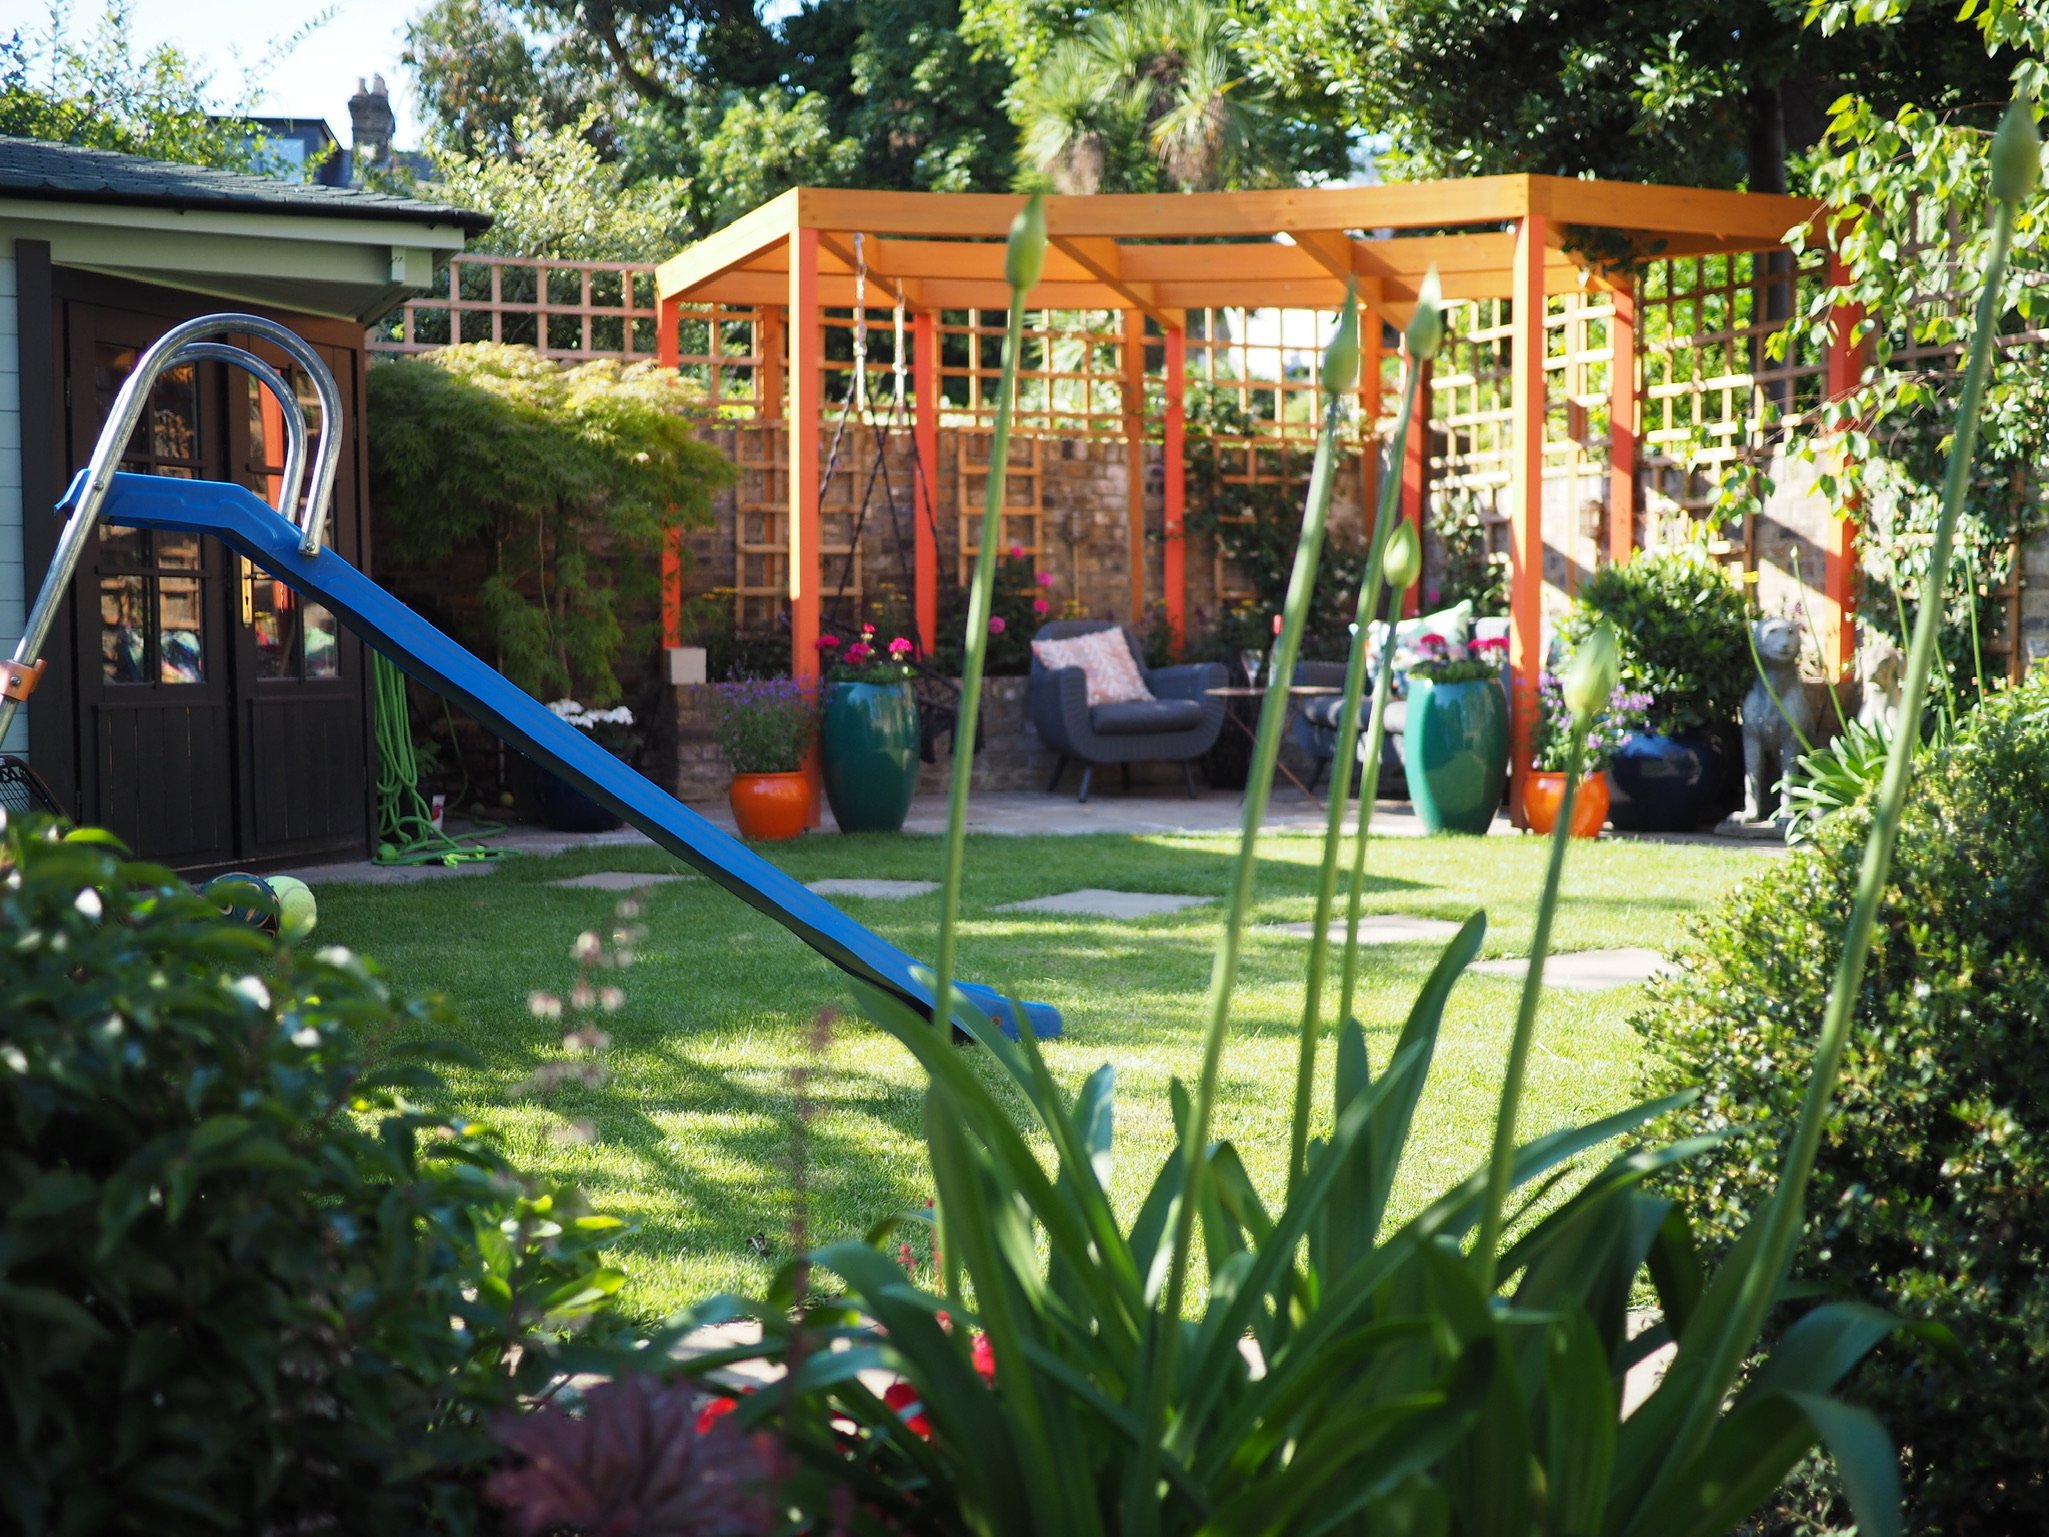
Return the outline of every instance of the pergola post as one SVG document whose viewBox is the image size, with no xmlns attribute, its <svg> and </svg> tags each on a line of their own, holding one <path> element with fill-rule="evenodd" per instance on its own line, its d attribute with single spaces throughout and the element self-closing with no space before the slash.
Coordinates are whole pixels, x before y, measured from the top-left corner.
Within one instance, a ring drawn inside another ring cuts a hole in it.
<svg viewBox="0 0 2049 1537">
<path fill-rule="evenodd" d="M 921 654 L 930 658 L 936 646 L 938 619 L 938 554 L 936 538 L 936 497 L 938 424 L 940 405 L 940 366 L 937 316 L 927 309 L 913 312 L 914 444 L 918 468 L 915 479 L 914 582 L 914 614 Z"/>
<path fill-rule="evenodd" d="M 682 645 L 682 531 L 677 527 L 665 531 L 661 560 L 661 619 L 663 646 L 672 649 Z M 680 369 L 680 304 L 677 300 L 658 296 L 656 302 L 656 351 L 658 367 L 669 370 Z"/>
<path fill-rule="evenodd" d="M 1369 543 L 1374 536 L 1379 497 L 1380 477 L 1378 427 L 1382 401 L 1383 319 L 1376 308 L 1361 307 L 1361 355 L 1358 393 L 1361 520 L 1363 532 Z"/>
<path fill-rule="evenodd" d="M 1608 559 L 1616 565 L 1628 562 L 1636 546 L 1636 482 L 1639 454 L 1639 415 L 1636 345 L 1637 330 L 1635 277 L 1633 273 L 1627 285 L 1614 288 L 1612 295 L 1613 311 L 1610 326 L 1611 355 L 1609 385 L 1610 440 L 1609 449 Z"/>
<path fill-rule="evenodd" d="M 1185 639 L 1185 499 L 1186 325 L 1169 329 L 1166 334 L 1166 383 L 1163 430 L 1164 508 L 1163 590 L 1168 626 L 1177 645 Z"/>
<path fill-rule="evenodd" d="M 822 579 L 819 441 L 822 407 L 823 336 L 821 323 L 819 245 L 817 230 L 799 227 L 790 233 L 788 324 L 790 414 L 788 424 L 788 591 L 791 608 L 791 677 L 814 682 L 819 674 L 820 590 Z"/>
<path fill-rule="evenodd" d="M 1420 547 L 1424 532 L 1429 470 L 1429 429 L 1434 371 L 1433 360 L 1425 359 L 1418 365 L 1403 348 L 1405 366 L 1419 368 L 1419 377 L 1416 412 L 1405 440 L 1401 467 L 1401 516 L 1414 527 Z M 1403 601 L 1403 617 L 1416 617 L 1421 611 L 1421 586 L 1419 582 L 1406 590 Z"/>
<path fill-rule="evenodd" d="M 1144 625 L 1145 613 L 1146 559 L 1145 542 L 1145 435 L 1144 431 L 1145 317 L 1141 310 L 1122 310 L 1122 358 L 1121 391 L 1122 423 L 1126 449 L 1127 489 L 1127 548 L 1130 619 L 1134 626 Z"/>
<path fill-rule="evenodd" d="M 1855 499 L 1845 495 L 1841 506 L 1831 510 L 1822 537 L 1824 563 L 1822 603 L 1819 630 L 1829 654 L 1821 659 L 1827 678 L 1839 682 L 1852 672 L 1857 644 L 1855 611 L 1856 599 L 1858 508 Z M 1865 348 L 1856 335 L 1865 313 L 1860 306 L 1839 304 L 1832 309 L 1826 365 L 1827 398 L 1834 401 L 1848 394 L 1861 380 L 1866 360 Z M 1831 254 L 1828 277 L 1832 287 L 1841 287 L 1848 275 L 1839 258 Z"/>
<path fill-rule="evenodd" d="M 1544 365 L 1545 268 L 1549 220 L 1543 215 L 1529 212 L 1517 222 L 1512 265 L 1513 350 L 1511 366 L 1512 488 L 1510 629 L 1511 697 L 1511 816 L 1523 826 L 1522 787 L 1530 770 L 1537 678 L 1542 665 L 1542 586 L 1543 582 L 1542 479 L 1546 411 Z"/>
</svg>

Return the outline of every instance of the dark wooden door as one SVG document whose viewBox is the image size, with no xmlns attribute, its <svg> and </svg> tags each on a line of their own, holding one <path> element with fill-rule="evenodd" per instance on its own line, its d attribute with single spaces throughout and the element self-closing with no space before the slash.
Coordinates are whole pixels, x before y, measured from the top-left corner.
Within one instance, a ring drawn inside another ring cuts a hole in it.
<svg viewBox="0 0 2049 1537">
<path fill-rule="evenodd" d="M 85 820 L 112 828 L 141 856 L 192 871 L 240 865 L 261 868 L 330 854 L 359 855 L 367 849 L 368 747 L 364 652 L 329 613 L 266 577 L 211 538 L 103 526 L 82 558 L 74 603 L 80 808 Z M 126 470 L 236 481 L 276 501 L 284 451 L 282 415 L 243 371 L 210 362 L 166 373 L 122 462 Z M 63 306 L 69 392 L 69 463 L 83 464 L 137 355 L 175 319 L 155 309 L 67 299 Z M 328 540 L 346 558 L 361 562 L 360 459 L 356 437 L 360 352 L 330 343 L 319 348 L 342 385 L 347 433 Z M 318 419 L 306 381 L 294 378 L 301 400 Z M 258 346 L 275 366 L 283 356 Z"/>
</svg>

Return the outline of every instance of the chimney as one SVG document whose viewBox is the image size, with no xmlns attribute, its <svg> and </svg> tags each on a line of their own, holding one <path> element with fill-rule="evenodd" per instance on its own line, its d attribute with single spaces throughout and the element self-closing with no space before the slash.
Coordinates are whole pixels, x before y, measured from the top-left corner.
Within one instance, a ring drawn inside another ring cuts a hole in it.
<svg viewBox="0 0 2049 1537">
<path fill-rule="evenodd" d="M 353 160 L 360 167 L 382 165 L 389 160 L 397 120 L 389 101 L 387 86 L 382 74 L 375 74 L 367 83 L 359 76 L 356 93 L 348 101 L 352 132 Z"/>
</svg>

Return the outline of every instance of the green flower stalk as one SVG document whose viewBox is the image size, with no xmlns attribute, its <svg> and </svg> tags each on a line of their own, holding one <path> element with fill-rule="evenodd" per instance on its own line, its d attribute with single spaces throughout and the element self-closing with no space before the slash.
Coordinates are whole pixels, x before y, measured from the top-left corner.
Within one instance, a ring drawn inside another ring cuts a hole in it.
<svg viewBox="0 0 2049 1537">
<path fill-rule="evenodd" d="M 960 745 L 974 743 L 986 660 L 1016 382 L 1020 359 L 1025 299 L 1043 269 L 1047 235 L 1042 196 L 1033 194 L 1012 224 L 1006 249 L 1005 271 L 1011 290 L 993 441 L 978 548 L 969 588 L 960 707 L 955 729 L 942 893 L 941 925 L 934 986 L 934 1024 L 947 1029 L 957 1007 L 968 1007 L 954 998 L 959 904 L 965 857 L 965 824 L 974 754 Z M 943 1221 L 941 1234 L 947 1296 L 959 1300 L 958 1271 L 953 1245 L 944 1242 Z"/>
<path fill-rule="evenodd" d="M 1874 807 L 1856 889 L 1800 1115 L 1777 1189 L 1763 1214 L 1749 1265 L 1730 1269 L 1733 1298 L 1710 1293 L 1703 1306 L 1720 1307 L 1719 1326 L 1699 1348 L 1705 1358 L 1690 1359 L 1684 1346 L 1670 1371 L 1696 1375 L 1686 1416 L 1665 1450 L 1666 1466 L 1684 1466 L 1712 1432 L 1725 1395 L 1753 1349 L 1790 1267 L 1804 1224 L 1804 1202 L 1846 1047 L 1905 806 L 1942 624 L 1946 584 L 1978 431 L 1980 410 L 2001 308 L 2001 295 L 2018 205 L 2032 190 L 2039 174 L 2039 138 L 2027 103 L 2017 100 L 2010 106 L 1991 150 L 1993 209 L 1991 246 L 1974 317 L 1973 341 L 1961 388 L 1939 519 L 1928 558 L 1924 590 L 1933 595 L 1917 613 L 1900 702 L 1899 722 Z"/>
<path fill-rule="evenodd" d="M 1620 651 L 1614 631 L 1605 623 L 1597 626 L 1577 647 L 1563 682 L 1563 696 L 1572 714 L 1570 744 L 1563 797 L 1552 832 L 1544 885 L 1536 917 L 1530 955 L 1505 1072 L 1501 1103 L 1496 1118 L 1485 1200 L 1473 1254 L 1479 1267 L 1480 1292 L 1491 1295 L 1495 1288 L 1497 1260 L 1515 1151 L 1521 1098 L 1542 990 L 1542 977 L 1558 902 L 1573 806 L 1584 766 L 1587 735 L 1612 694 L 1620 675 Z"/>
<path fill-rule="evenodd" d="M 1308 953 L 1290 1136 L 1289 1177 L 1291 1191 L 1304 1172 L 1312 1107 L 1316 1056 L 1322 1033 L 1321 1011 L 1329 948 L 1328 932 L 1335 903 L 1337 868 L 1355 760 L 1370 631 L 1387 585 L 1412 586 L 1421 562 L 1414 528 L 1399 517 L 1399 483 L 1391 467 L 1399 464 L 1408 432 L 1420 402 L 1420 363 L 1434 351 L 1443 331 L 1434 270 L 1425 280 L 1411 328 L 1431 351 L 1410 350 L 1411 359 L 1390 455 L 1390 472 L 1382 476 L 1380 501 L 1355 613 L 1356 623 L 1349 651 L 1329 787 L 1325 844 Z M 1360 357 L 1355 324 L 1349 339 L 1343 326 L 1324 362 L 1323 385 L 1333 398 L 1353 387 Z M 1363 794 L 1360 838 L 1362 846 L 1372 797 Z M 1352 906 L 1355 912 L 1363 867 L 1355 865 Z M 1338 1018 L 1349 1017 L 1349 992 Z"/>
<path fill-rule="evenodd" d="M 1183 1311 L 1222 1055 L 1256 872 L 1257 841 L 1265 816 L 1287 708 L 1286 683 L 1268 692 L 1262 705 L 1243 803 L 1240 846 L 1227 915 L 1214 958 L 1200 1070 L 1180 1137 L 1180 1168 L 1167 1273 L 1151 1329 L 1141 1445 L 1161 1444 L 1177 1376 Z M 1355 296 L 1349 286 L 1337 333 L 1325 352 L 1321 376 L 1325 399 L 1300 538 L 1284 603 L 1282 627 L 1274 647 L 1273 678 L 1292 679 L 1306 623 L 1326 529 L 1345 397 L 1355 387 L 1359 361 L 1359 319 Z M 1121 1530 L 1138 1536 L 1157 1529 L 1159 1513 L 1152 1464 L 1136 1457 L 1124 1493 Z"/>
</svg>

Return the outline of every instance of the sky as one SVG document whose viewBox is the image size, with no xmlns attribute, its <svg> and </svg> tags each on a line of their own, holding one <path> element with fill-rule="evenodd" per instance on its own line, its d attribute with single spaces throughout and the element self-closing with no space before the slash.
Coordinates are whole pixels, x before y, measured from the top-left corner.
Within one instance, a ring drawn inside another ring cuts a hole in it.
<svg viewBox="0 0 2049 1537">
<path fill-rule="evenodd" d="M 347 104 L 359 77 L 384 74 L 399 121 L 397 147 L 413 148 L 419 141 L 419 115 L 400 63 L 406 21 L 425 7 L 429 0 L 129 0 L 129 34 L 137 54 L 168 41 L 213 73 L 212 96 L 223 104 L 235 104 L 246 85 L 256 87 L 255 110 L 261 115 L 321 117 L 344 145 L 350 138 Z M 0 32 L 46 30 L 48 6 L 41 0 L 0 0 Z M 98 0 L 71 0 L 66 9 L 73 35 L 91 32 Z M 284 56 L 265 64 L 275 46 L 316 21 L 320 24 Z"/>
</svg>

